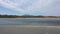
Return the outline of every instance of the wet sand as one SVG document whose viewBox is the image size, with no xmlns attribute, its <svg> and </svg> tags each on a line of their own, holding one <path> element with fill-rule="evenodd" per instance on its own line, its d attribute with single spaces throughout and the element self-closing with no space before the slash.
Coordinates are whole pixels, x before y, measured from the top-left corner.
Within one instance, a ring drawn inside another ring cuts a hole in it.
<svg viewBox="0 0 60 34">
<path fill-rule="evenodd" d="M 39 26 L 35 25 L 0 25 L 0 34 L 60 34 L 60 26 L 43 26 L 37 25 Z M 5 20 L 8 21 L 12 20 L 10 21 L 22 19 L 23 20 L 27 19 L 28 21 L 28 19 L 35 20 L 60 20 L 60 18 L 0 18 L 1 21 Z"/>
<path fill-rule="evenodd" d="M 5 25 L 1 25 L 3 26 L 0 26 L 0 34 L 60 34 L 60 26 L 36 26 L 28 25 L 20 26 L 14 25 L 16 26 L 12 25 L 8 25 L 10 26 Z"/>
<path fill-rule="evenodd" d="M 1 19 L 8 19 L 12 20 L 23 19 L 30 19 L 41 20 L 39 19 L 44 20 L 60 20 L 60 18 L 0 18 Z"/>
</svg>

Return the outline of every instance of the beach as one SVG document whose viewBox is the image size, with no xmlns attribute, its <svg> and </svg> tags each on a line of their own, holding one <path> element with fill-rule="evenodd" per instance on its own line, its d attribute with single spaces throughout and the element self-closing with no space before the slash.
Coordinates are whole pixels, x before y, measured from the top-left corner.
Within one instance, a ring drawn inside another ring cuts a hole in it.
<svg viewBox="0 0 60 34">
<path fill-rule="evenodd" d="M 10 25 L 8 26 L 5 25 L 3 26 L 4 25 L 0 26 L 0 34 L 60 34 L 60 26 L 33 26 L 31 25 L 19 26 Z"/>
<path fill-rule="evenodd" d="M 60 34 L 60 24 L 59 24 L 60 22 L 60 18 L 0 18 L 0 34 Z M 57 25 L 54 23 L 59 23 Z M 41 25 L 41 23 L 42 23 L 42 24 Z M 48 23 L 48 24 L 47 25 L 47 23 Z M 50 23 L 51 23 L 51 24 L 50 25 Z"/>
</svg>

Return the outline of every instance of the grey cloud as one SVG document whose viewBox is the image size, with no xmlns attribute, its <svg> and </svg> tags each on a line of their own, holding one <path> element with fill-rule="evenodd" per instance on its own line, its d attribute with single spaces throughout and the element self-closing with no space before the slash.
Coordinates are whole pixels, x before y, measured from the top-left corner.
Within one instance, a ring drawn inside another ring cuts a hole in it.
<svg viewBox="0 0 60 34">
<path fill-rule="evenodd" d="M 54 2 L 53 2 L 44 8 L 43 11 L 45 11 L 44 15 L 49 15 L 56 16 L 60 16 L 60 0 L 54 0 Z"/>
</svg>

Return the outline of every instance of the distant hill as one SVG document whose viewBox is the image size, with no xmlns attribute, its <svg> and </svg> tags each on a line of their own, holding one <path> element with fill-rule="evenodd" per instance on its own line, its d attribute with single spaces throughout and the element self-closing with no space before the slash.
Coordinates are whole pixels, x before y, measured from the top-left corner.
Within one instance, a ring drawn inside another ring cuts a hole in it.
<svg viewBox="0 0 60 34">
<path fill-rule="evenodd" d="M 40 16 L 39 14 L 39 16 L 27 15 L 18 16 L 16 15 L 0 15 L 0 18 L 60 18 L 60 16 Z"/>
</svg>

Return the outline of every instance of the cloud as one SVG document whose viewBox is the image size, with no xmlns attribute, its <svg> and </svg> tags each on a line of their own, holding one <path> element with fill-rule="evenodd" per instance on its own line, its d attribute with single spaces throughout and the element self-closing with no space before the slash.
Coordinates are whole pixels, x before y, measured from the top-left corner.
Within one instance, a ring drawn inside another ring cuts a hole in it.
<svg viewBox="0 0 60 34">
<path fill-rule="evenodd" d="M 43 13 L 46 15 L 50 15 L 54 16 L 52 15 L 56 16 L 60 16 L 60 0 L 55 0 L 52 2 L 42 10 L 46 12 Z"/>
<path fill-rule="evenodd" d="M 18 11 L 23 11 L 23 10 L 16 6 L 19 6 L 15 3 L 12 3 L 8 1 L 6 1 L 0 0 L 0 5 L 2 5 L 4 7 L 11 9 Z"/>
<path fill-rule="evenodd" d="M 3 11 L 0 11 L 0 14 L 3 15 L 8 15 L 6 14 L 10 15 L 12 14 L 8 13 L 7 13 Z"/>
<path fill-rule="evenodd" d="M 59 4 L 60 3 L 60 0 L 0 0 L 0 5 L 2 5 L 2 6 L 10 9 L 16 10 L 17 12 L 20 12 L 21 14 L 32 14 L 32 15 L 40 15 L 40 14 L 43 14 L 43 15 L 52 15 L 53 14 L 53 15 L 58 15 L 60 10 L 60 4 Z M 54 14 L 53 13 L 54 13 Z M 58 13 L 58 14 L 57 13 Z"/>
<path fill-rule="evenodd" d="M 19 0 L 21 1 L 17 0 L 4 0 L 6 1 L 2 0 L 0 2 L 3 6 L 10 8 L 18 9 L 21 11 L 23 11 L 24 8 L 27 12 L 27 10 L 30 11 L 42 8 L 42 7 L 46 6 L 47 3 L 51 1 L 49 0 Z M 19 2 L 18 3 L 18 1 L 19 1 Z M 20 7 L 21 8 L 19 8 L 19 7 Z M 23 8 L 23 9 L 22 10 L 22 8 Z"/>
</svg>

